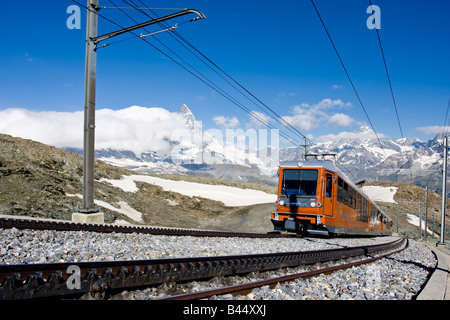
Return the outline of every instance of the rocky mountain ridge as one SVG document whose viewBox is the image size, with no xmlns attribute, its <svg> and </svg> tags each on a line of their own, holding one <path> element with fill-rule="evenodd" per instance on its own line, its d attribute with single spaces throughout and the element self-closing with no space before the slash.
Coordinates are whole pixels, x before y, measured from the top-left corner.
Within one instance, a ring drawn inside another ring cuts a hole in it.
<svg viewBox="0 0 450 320">
<path fill-rule="evenodd" d="M 118 150 L 108 149 L 96 150 L 96 158 L 115 165 L 141 172 L 155 174 L 187 174 L 241 181 L 257 182 L 276 185 L 276 174 L 279 163 L 289 160 L 303 160 L 304 150 L 298 147 L 286 148 L 276 148 L 268 146 L 260 150 L 225 145 L 224 137 L 215 135 L 210 131 L 203 129 L 187 106 L 182 105 L 179 115 L 185 119 L 185 128 L 181 128 L 188 135 L 188 139 L 170 142 L 176 152 L 163 154 L 152 151 L 150 147 L 148 152 L 136 154 L 128 150 Z M 379 140 L 368 126 L 362 126 L 353 132 L 349 132 L 339 138 L 334 137 L 311 144 L 308 148 L 308 153 L 315 154 L 332 153 L 336 154 L 334 160 L 339 167 L 349 175 L 355 182 L 363 180 L 370 181 L 389 181 L 415 184 L 423 187 L 427 186 L 432 190 L 440 192 L 442 183 L 441 175 L 443 147 L 439 136 L 424 142 L 416 138 L 392 139 Z M 267 161 L 268 155 L 273 155 L 277 161 Z M 83 154 L 81 149 L 68 149 L 76 153 Z"/>
</svg>

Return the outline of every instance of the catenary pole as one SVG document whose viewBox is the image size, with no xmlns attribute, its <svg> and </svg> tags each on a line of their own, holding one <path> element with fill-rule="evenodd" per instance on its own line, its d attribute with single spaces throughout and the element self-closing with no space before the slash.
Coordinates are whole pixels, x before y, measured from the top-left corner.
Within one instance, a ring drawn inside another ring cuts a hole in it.
<svg viewBox="0 0 450 320">
<path fill-rule="evenodd" d="M 424 240 L 427 241 L 427 231 L 428 225 L 427 221 L 428 209 L 428 186 L 426 186 L 425 195 L 425 227 Z"/>
<path fill-rule="evenodd" d="M 83 205 L 78 212 L 87 213 L 91 213 L 98 212 L 98 209 L 94 207 L 94 165 L 95 117 L 95 101 L 96 79 L 96 44 L 91 39 L 97 37 L 98 23 L 98 16 L 97 14 L 98 0 L 88 0 L 87 19 L 86 46 L 85 75 L 85 95 L 84 132 L 84 143 L 83 166 Z"/>
<path fill-rule="evenodd" d="M 99 42 L 134 30 L 158 23 L 184 15 L 193 13 L 199 16 L 190 21 L 206 18 L 201 12 L 193 9 L 187 9 L 139 24 L 102 35 L 97 37 L 98 29 L 98 0 L 87 0 L 87 18 L 86 41 L 85 81 L 84 140 L 83 146 L 84 150 L 83 155 L 83 197 L 82 208 L 78 208 L 78 212 L 87 214 L 99 212 L 98 208 L 94 208 L 94 168 L 95 136 L 95 129 L 96 69 L 97 54 L 96 49 Z"/>
<path fill-rule="evenodd" d="M 442 189 L 442 198 L 441 219 L 441 228 L 440 243 L 438 244 L 444 245 L 445 243 L 445 222 L 446 206 L 446 202 L 447 194 L 446 189 L 447 169 L 448 147 L 448 138 L 446 135 L 444 138 L 444 151 L 443 168 Z"/>
<path fill-rule="evenodd" d="M 422 237 L 422 214 L 421 205 L 421 201 L 419 201 L 419 238 L 421 241 Z"/>
</svg>

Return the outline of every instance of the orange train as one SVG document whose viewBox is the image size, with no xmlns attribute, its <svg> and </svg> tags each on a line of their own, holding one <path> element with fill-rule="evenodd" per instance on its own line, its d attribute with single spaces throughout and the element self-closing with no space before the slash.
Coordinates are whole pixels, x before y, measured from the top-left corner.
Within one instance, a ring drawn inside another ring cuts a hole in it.
<svg viewBox="0 0 450 320">
<path fill-rule="evenodd" d="M 279 175 L 277 209 L 271 215 L 271 220 L 274 226 L 274 231 L 287 231 L 302 234 L 343 235 L 390 235 L 392 231 L 392 222 L 374 202 L 342 173 L 331 161 L 325 160 L 323 161 L 302 161 L 298 162 L 290 161 L 283 163 L 279 169 Z"/>
</svg>

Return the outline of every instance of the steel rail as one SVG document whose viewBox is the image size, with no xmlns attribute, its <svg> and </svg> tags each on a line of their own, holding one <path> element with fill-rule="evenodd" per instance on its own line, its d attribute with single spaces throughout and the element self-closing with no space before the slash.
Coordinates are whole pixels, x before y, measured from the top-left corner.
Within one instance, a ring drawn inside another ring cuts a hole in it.
<svg viewBox="0 0 450 320">
<path fill-rule="evenodd" d="M 359 265 L 371 263 L 401 251 L 407 248 L 408 244 L 406 246 L 397 250 L 374 257 L 345 264 L 337 265 L 329 267 L 283 276 L 277 277 L 270 279 L 251 282 L 243 284 L 225 287 L 217 289 L 208 290 L 192 293 L 183 294 L 157 299 L 154 300 L 191 300 L 206 299 L 218 295 L 232 294 L 234 296 L 250 293 L 253 289 L 262 287 L 267 285 L 272 288 L 276 285 L 279 284 L 292 281 L 298 279 L 305 279 L 323 274 L 330 274 L 336 271 L 348 269 Z"/>
<path fill-rule="evenodd" d="M 99 224 L 79 223 L 70 221 L 58 220 L 55 221 L 38 219 L 20 218 L 0 217 L 0 228 L 11 228 L 41 230 L 70 231 L 85 231 L 107 233 L 140 233 L 157 235 L 178 236 L 220 237 L 237 237 L 260 238 L 275 238 L 292 237 L 295 235 L 271 234 L 247 233 L 211 230 L 185 229 L 178 228 L 160 227 L 136 225 L 127 225 Z"/>
<path fill-rule="evenodd" d="M 175 281 L 180 282 L 209 279 L 219 276 L 227 276 L 244 274 L 256 271 L 265 271 L 274 270 L 284 267 L 292 267 L 329 261 L 370 254 L 402 245 L 406 239 L 399 239 L 388 243 L 358 247 L 351 247 L 313 251 L 303 251 L 246 255 L 165 259 L 134 260 L 94 262 L 75 262 L 40 264 L 0 265 L 0 300 L 26 299 L 52 297 L 79 296 L 88 293 L 102 295 L 106 292 L 139 288 L 158 285 Z M 73 269 L 80 271 L 74 274 Z"/>
</svg>

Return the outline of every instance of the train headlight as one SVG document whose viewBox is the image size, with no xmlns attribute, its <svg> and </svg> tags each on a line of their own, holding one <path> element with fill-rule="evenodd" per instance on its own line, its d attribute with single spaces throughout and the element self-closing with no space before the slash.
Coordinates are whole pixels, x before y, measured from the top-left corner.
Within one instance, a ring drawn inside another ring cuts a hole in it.
<svg viewBox="0 0 450 320">
<path fill-rule="evenodd" d="M 283 200 L 280 200 L 279 203 L 279 205 L 283 206 L 285 203 Z"/>
<path fill-rule="evenodd" d="M 313 200 L 310 204 L 311 207 L 316 207 L 316 202 L 314 201 Z"/>
<path fill-rule="evenodd" d="M 316 206 L 319 208 L 323 205 L 319 202 L 317 202 Z"/>
</svg>

